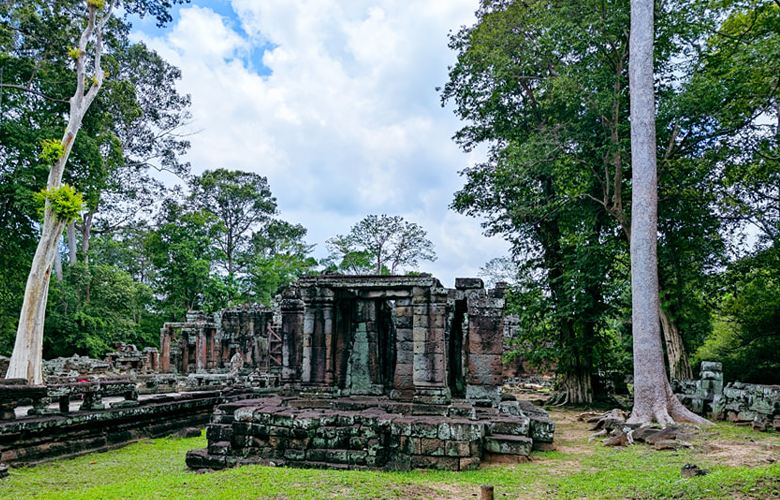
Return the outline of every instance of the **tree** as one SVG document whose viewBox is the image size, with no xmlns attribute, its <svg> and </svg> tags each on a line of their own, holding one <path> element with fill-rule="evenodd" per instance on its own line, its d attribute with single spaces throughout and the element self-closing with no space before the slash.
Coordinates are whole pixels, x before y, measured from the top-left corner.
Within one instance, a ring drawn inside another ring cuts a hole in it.
<svg viewBox="0 0 780 500">
<path fill-rule="evenodd" d="M 546 297 L 557 321 L 524 325 L 524 332 L 544 324 L 558 332 L 559 365 L 570 401 L 577 401 L 580 393 L 589 401 L 591 371 L 599 357 L 590 354 L 612 343 L 615 324 L 629 319 L 610 317 L 623 311 L 621 281 L 627 277 L 631 216 L 631 165 L 629 151 L 628 33 L 629 1 L 612 2 L 607 9 L 601 1 L 527 2 L 484 0 L 477 14 L 478 22 L 451 36 L 450 45 L 459 54 L 442 94 L 443 103 L 454 102 L 457 115 L 466 122 L 454 139 L 467 152 L 484 143 L 489 145 L 487 161 L 464 170 L 465 187 L 454 196 L 453 209 L 484 218 L 487 234 L 500 234 L 513 244 L 513 256 L 525 272 L 533 272 L 540 293 L 529 289 L 530 297 Z M 730 129 L 714 125 L 697 89 L 687 86 L 700 68 L 702 34 L 714 29 L 717 14 L 707 10 L 702 2 L 666 2 L 658 13 L 657 48 L 659 115 L 666 126 L 659 128 L 659 186 L 664 199 L 659 227 L 665 244 L 662 266 L 666 309 L 657 312 L 664 320 L 670 363 L 675 374 L 684 372 L 683 337 L 707 328 L 692 321 L 710 321 L 678 309 L 687 303 L 682 294 L 693 289 L 722 248 L 706 242 L 721 229 L 714 189 Z M 538 338 L 549 343 L 549 331 Z"/>
<path fill-rule="evenodd" d="M 436 257 L 432 242 L 426 238 L 427 234 L 418 224 L 406 221 L 400 216 L 369 215 L 352 227 L 349 234 L 345 236 L 339 235 L 327 241 L 328 247 L 332 254 L 333 259 L 342 261 L 339 267 L 356 270 L 364 268 L 361 260 L 369 256 L 373 262 L 373 271 L 377 274 L 389 273 L 394 275 L 402 267 L 414 269 L 418 266 L 420 260 L 435 261 Z"/>
<path fill-rule="evenodd" d="M 307 230 L 299 224 L 295 225 L 281 220 L 269 220 L 269 222 L 252 235 L 251 248 L 252 260 L 248 268 L 246 292 L 248 298 L 260 303 L 270 305 L 271 301 L 278 292 L 287 287 L 301 275 L 311 270 L 317 266 L 317 261 L 309 256 L 314 246 L 306 244 L 304 240 Z"/>
<path fill-rule="evenodd" d="M 657 422 L 665 426 L 676 420 L 703 423 L 708 421 L 688 411 L 673 394 L 666 376 L 659 320 L 659 294 L 657 268 L 657 188 L 655 99 L 653 54 L 654 38 L 654 0 L 631 0 L 630 56 L 629 69 L 631 104 L 631 152 L 633 174 L 631 248 L 632 315 L 634 353 L 634 404 L 629 422 L 642 424 Z"/>
<path fill-rule="evenodd" d="M 61 140 L 51 140 L 44 143 L 44 155 L 51 165 L 44 194 L 45 209 L 40 238 L 28 278 L 13 352 L 7 374 L 8 378 L 25 378 L 30 383 L 39 384 L 43 382 L 41 367 L 44 322 L 51 269 L 57 253 L 59 240 L 65 226 L 78 215 L 81 208 L 81 199 L 70 194 L 68 187 L 62 185 L 63 173 L 85 115 L 98 93 L 106 76 L 102 66 L 105 30 L 112 17 L 115 0 L 87 0 L 84 6 L 86 15 L 77 44 L 68 50 L 62 45 L 59 49 L 67 53 L 75 67 L 76 81 L 75 91 L 69 101 L 68 123 Z M 121 3 L 129 12 L 150 13 L 163 22 L 168 18 L 167 9 L 171 4 L 166 0 L 129 0 Z M 42 95 L 30 82 L 25 90 L 31 93 Z M 42 11 L 48 12 L 48 6 L 44 4 Z"/>
<path fill-rule="evenodd" d="M 212 244 L 216 219 L 209 212 L 197 210 L 191 211 L 173 201 L 168 200 L 158 218 L 157 228 L 149 235 L 143 246 L 155 269 L 154 288 L 160 299 L 159 307 L 169 321 L 180 321 L 188 310 L 210 308 L 206 293 L 215 287 L 222 288 L 226 283 L 217 280 L 211 272 L 217 257 L 217 251 Z"/>
<path fill-rule="evenodd" d="M 191 198 L 197 208 L 213 214 L 219 222 L 216 241 L 224 257 L 224 270 L 231 275 L 243 270 L 249 261 L 247 253 L 250 247 L 252 233 L 264 224 L 268 223 L 277 210 L 276 200 L 272 195 L 266 178 L 251 172 L 233 171 L 222 169 L 207 171 L 191 180 L 192 193 Z"/>
</svg>

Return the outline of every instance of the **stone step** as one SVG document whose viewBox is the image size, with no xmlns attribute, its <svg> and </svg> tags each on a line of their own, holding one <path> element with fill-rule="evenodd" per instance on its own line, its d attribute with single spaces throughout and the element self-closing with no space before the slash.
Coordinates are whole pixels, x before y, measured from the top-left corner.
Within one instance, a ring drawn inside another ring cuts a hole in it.
<svg viewBox="0 0 780 500">
<path fill-rule="evenodd" d="M 219 442 L 209 443 L 207 450 L 209 455 L 229 455 L 230 453 L 231 445 L 230 441 L 217 441 Z"/>
<path fill-rule="evenodd" d="M 528 456 L 532 450 L 533 444 L 533 439 L 524 436 L 500 434 L 493 434 L 495 435 L 485 437 L 484 451 L 491 453 L 505 455 L 509 455 Z"/>
</svg>

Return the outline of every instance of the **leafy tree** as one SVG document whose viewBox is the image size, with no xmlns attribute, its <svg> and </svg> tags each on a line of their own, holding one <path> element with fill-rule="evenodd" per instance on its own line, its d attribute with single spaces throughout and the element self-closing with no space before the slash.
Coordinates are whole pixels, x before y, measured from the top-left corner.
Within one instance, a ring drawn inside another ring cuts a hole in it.
<svg viewBox="0 0 780 500">
<path fill-rule="evenodd" d="M 144 323 L 152 319 L 148 308 L 153 304 L 153 294 L 149 286 L 133 280 L 129 274 L 112 266 L 101 264 L 87 267 L 83 262 L 68 267 L 66 278 L 53 285 L 47 316 L 44 349 L 45 357 L 69 356 L 75 353 L 101 358 L 119 341 L 128 342 L 143 346 L 158 344 L 159 323 L 156 330 L 144 329 Z M 84 290 L 89 290 L 89 295 L 84 294 Z"/>
<path fill-rule="evenodd" d="M 152 232 L 145 242 L 144 247 L 155 269 L 153 290 L 160 296 L 160 308 L 166 318 L 171 321 L 179 321 L 189 310 L 205 308 L 210 309 L 206 294 L 208 288 L 213 298 L 215 290 L 223 287 L 225 283 L 217 279 L 210 273 L 217 257 L 216 250 L 212 245 L 213 229 L 216 222 L 212 214 L 204 211 L 187 211 L 185 207 L 173 201 L 167 201 L 158 221 L 156 230 Z"/>
<path fill-rule="evenodd" d="M 550 327 L 558 332 L 559 366 L 570 401 L 589 401 L 593 354 L 601 343 L 610 344 L 611 315 L 623 310 L 619 283 L 627 277 L 627 246 L 631 239 L 631 163 L 629 155 L 628 44 L 629 1 L 619 1 L 606 8 L 603 2 L 520 2 L 484 0 L 477 14 L 478 22 L 452 36 L 450 46 L 459 54 L 442 95 L 443 102 L 454 101 L 457 115 L 466 122 L 454 138 L 466 152 L 485 142 L 490 146 L 488 161 L 463 171 L 466 186 L 456 194 L 453 208 L 461 212 L 486 218 L 485 227 L 489 234 L 501 234 L 513 243 L 513 253 L 526 273 L 531 272 L 557 312 L 558 322 Z M 668 247 L 663 253 L 661 282 L 672 289 L 663 291 L 667 299 L 658 313 L 664 320 L 664 334 L 673 374 L 687 373 L 682 335 L 707 330 L 692 323 L 703 318 L 678 309 L 686 300 L 682 295 L 704 279 L 693 271 L 708 269 L 722 247 L 703 243 L 720 229 L 715 194 L 718 166 L 728 154 L 722 149 L 729 129 L 713 125 L 708 109 L 688 84 L 700 67 L 701 35 L 714 27 L 718 15 L 699 2 L 666 2 L 658 17 L 655 58 L 659 104 L 659 144 L 659 186 L 663 199 L 659 228 Z M 589 318 L 586 328 L 573 326 L 580 318 Z M 691 272 L 667 274 L 683 267 Z M 584 242 L 593 251 L 581 254 Z"/>
<path fill-rule="evenodd" d="M 268 223 L 277 212 L 276 200 L 272 195 L 266 178 L 254 173 L 221 169 L 207 171 L 191 180 L 192 193 L 191 198 L 197 208 L 213 214 L 219 224 L 216 230 L 216 241 L 224 257 L 223 265 L 226 272 L 231 275 L 243 270 L 248 261 L 248 252 L 251 246 L 252 234 L 264 224 Z"/>
<path fill-rule="evenodd" d="M 85 4 L 65 0 L 56 3 L 38 2 L 7 2 L 2 11 L 5 33 L 19 34 L 24 36 L 6 36 L 5 41 L 10 40 L 23 46 L 31 39 L 33 44 L 38 43 L 33 33 L 25 32 L 26 27 L 32 25 L 42 32 L 48 19 L 59 21 L 72 16 L 80 10 L 84 15 L 68 25 L 75 26 L 79 34 L 76 38 L 64 37 L 69 43 L 62 43 L 53 48 L 68 57 L 75 68 L 75 87 L 70 98 L 67 125 L 61 139 L 44 142 L 44 162 L 48 164 L 47 192 L 54 194 L 60 190 L 66 165 L 85 115 L 98 93 L 106 76 L 102 65 L 106 28 L 113 19 L 114 1 L 88 0 Z M 63 230 L 70 220 L 58 214 L 58 207 L 52 196 L 47 196 L 45 213 L 39 242 L 27 281 L 14 350 L 7 377 L 22 377 L 33 383 L 42 383 L 41 360 L 44 321 L 51 268 L 58 251 L 58 243 Z M 146 0 L 127 0 L 119 3 L 129 11 L 156 15 L 161 22 L 165 21 L 170 3 Z M 3 87 L 14 88 L 42 98 L 47 98 L 38 84 L 36 65 L 33 61 L 32 77 L 25 85 L 3 84 Z M 77 4 L 81 9 L 74 9 Z"/>
<path fill-rule="evenodd" d="M 306 244 L 304 240 L 307 230 L 299 224 L 294 225 L 284 221 L 273 219 L 252 235 L 252 252 L 253 260 L 248 268 L 247 287 L 248 298 L 267 305 L 279 291 L 287 287 L 301 275 L 317 267 L 317 261 L 309 256 L 314 246 Z"/>
<path fill-rule="evenodd" d="M 365 257 L 370 256 L 375 274 L 396 274 L 402 267 L 414 269 L 418 266 L 420 260 L 434 261 L 436 257 L 432 242 L 426 238 L 427 234 L 418 224 L 406 221 L 400 216 L 383 215 L 369 215 L 352 227 L 349 234 L 345 236 L 339 235 L 327 241 L 328 249 L 332 252 L 333 260 L 341 260 L 340 267 L 355 270 L 365 269 Z"/>
</svg>

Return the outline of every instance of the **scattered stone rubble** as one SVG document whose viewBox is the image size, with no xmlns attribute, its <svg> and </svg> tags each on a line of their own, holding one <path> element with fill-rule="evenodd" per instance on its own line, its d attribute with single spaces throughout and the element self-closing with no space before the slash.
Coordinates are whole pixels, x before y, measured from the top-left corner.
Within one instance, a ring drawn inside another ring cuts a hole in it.
<svg viewBox="0 0 780 500">
<path fill-rule="evenodd" d="M 680 401 L 693 412 L 717 420 L 724 420 L 753 426 L 754 430 L 764 431 L 770 427 L 780 431 L 780 386 L 749 384 L 738 382 L 730 382 L 724 387 L 722 364 L 714 362 L 702 362 L 699 380 L 673 381 L 673 390 Z"/>
</svg>

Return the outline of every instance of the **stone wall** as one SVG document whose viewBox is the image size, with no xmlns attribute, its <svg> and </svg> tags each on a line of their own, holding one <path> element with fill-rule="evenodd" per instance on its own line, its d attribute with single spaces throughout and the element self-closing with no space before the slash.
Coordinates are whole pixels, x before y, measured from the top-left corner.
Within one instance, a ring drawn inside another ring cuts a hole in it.
<svg viewBox="0 0 780 500">
<path fill-rule="evenodd" d="M 117 448 L 138 440 L 167 435 L 185 427 L 201 427 L 207 424 L 216 405 L 237 399 L 253 397 L 251 393 L 244 391 L 213 391 L 172 396 L 159 396 L 142 402 L 136 407 L 87 412 L 77 412 L 61 415 L 18 418 L 0 423 L 0 462 L 15 466 L 29 465 L 57 459 L 74 457 L 86 453 Z"/>
</svg>

